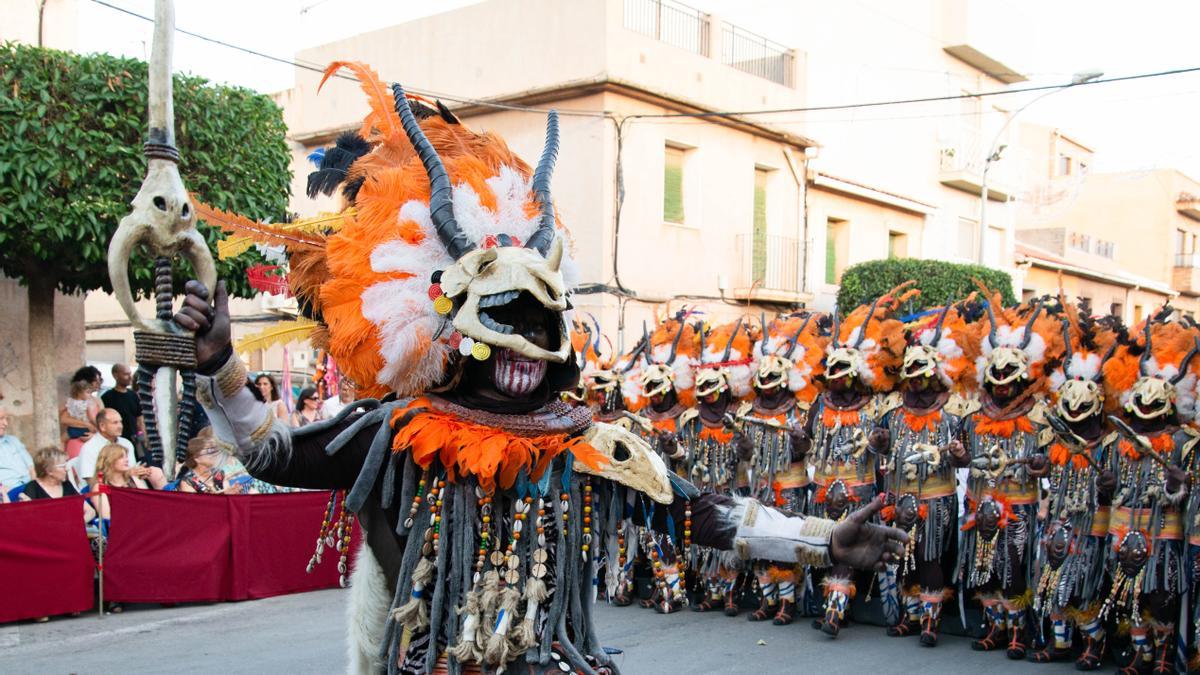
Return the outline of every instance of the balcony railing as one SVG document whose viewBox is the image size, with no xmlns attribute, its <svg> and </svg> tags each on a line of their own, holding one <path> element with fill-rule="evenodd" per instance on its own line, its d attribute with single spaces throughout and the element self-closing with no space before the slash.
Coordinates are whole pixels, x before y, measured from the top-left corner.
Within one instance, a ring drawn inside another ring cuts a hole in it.
<svg viewBox="0 0 1200 675">
<path fill-rule="evenodd" d="M 966 128 L 941 141 L 938 160 L 942 184 L 978 194 L 981 188 L 983 172 L 987 168 L 990 198 L 1004 200 L 1010 198 L 1017 187 L 1024 184 L 1022 178 L 1026 165 L 1026 153 L 1009 145 L 1002 152 L 1001 158 L 993 162 L 988 169 L 986 160 L 992 137 L 985 139 L 977 130 Z"/>
<path fill-rule="evenodd" d="M 790 87 L 794 86 L 794 58 L 791 50 L 764 37 L 727 23 L 723 27 L 721 39 L 722 53 L 722 62 L 744 72 Z"/>
<path fill-rule="evenodd" d="M 1180 268 L 1200 268 L 1200 254 L 1192 253 L 1181 253 L 1175 255 L 1175 267 Z"/>
<path fill-rule="evenodd" d="M 705 14 L 698 10 L 672 0 L 624 0 L 624 27 L 674 46 L 702 56 L 709 56 L 709 23 Z"/>
<path fill-rule="evenodd" d="M 739 296 L 753 295 L 755 289 L 765 291 L 781 291 L 795 294 L 801 290 L 803 243 L 798 239 L 781 236 L 769 235 L 737 234 L 736 245 L 739 263 L 736 284 Z"/>
</svg>

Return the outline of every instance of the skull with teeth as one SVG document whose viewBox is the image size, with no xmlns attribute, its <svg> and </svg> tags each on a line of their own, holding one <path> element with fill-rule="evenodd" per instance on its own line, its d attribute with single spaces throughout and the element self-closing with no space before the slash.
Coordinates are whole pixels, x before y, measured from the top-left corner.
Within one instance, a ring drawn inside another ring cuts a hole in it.
<svg viewBox="0 0 1200 675">
<path fill-rule="evenodd" d="M 1189 368 L 1193 359 L 1200 350 L 1200 338 L 1193 338 L 1191 349 L 1183 358 L 1173 376 L 1167 377 L 1161 372 L 1153 372 L 1149 366 L 1149 362 L 1153 354 L 1152 325 L 1153 321 L 1148 320 L 1144 329 L 1145 347 L 1139 362 L 1140 376 L 1132 387 L 1126 410 L 1139 418 L 1149 420 L 1165 417 L 1175 412 L 1178 395 L 1177 386 L 1189 372 Z"/>
<path fill-rule="evenodd" d="M 421 129 L 401 88 L 394 84 L 396 105 L 402 124 L 430 179 L 430 216 L 439 239 L 455 262 L 433 278 L 448 304 L 439 309 L 462 336 L 490 347 L 474 353 L 485 358 L 497 347 L 497 375 L 511 370 L 513 383 L 543 379 L 547 363 L 564 364 L 570 360 L 571 348 L 564 312 L 569 308 L 566 296 L 568 290 L 562 274 L 563 240 L 555 233 L 555 214 L 550 192 L 550 180 L 558 150 L 558 124 L 555 112 L 549 114 L 545 147 L 532 179 L 533 196 L 541 211 L 536 228 L 523 247 L 505 233 L 485 239 L 483 248 L 471 240 L 455 219 L 451 182 L 440 157 Z M 540 314 L 533 323 L 549 337 L 540 345 L 511 323 L 513 318 Z M 527 387 L 513 384 L 505 394 L 524 395 Z"/>
</svg>

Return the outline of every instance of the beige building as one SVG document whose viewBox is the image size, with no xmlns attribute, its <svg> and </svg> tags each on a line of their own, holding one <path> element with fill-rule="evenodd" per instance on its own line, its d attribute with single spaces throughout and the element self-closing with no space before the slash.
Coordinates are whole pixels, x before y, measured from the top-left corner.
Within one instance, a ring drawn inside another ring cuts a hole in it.
<svg viewBox="0 0 1200 675">
<path fill-rule="evenodd" d="M 1088 302 L 1094 313 L 1120 315 L 1128 324 L 1136 323 L 1156 307 L 1168 302 L 1188 313 L 1200 309 L 1200 277 L 1196 270 L 1197 237 L 1200 233 L 1200 183 L 1172 169 L 1115 173 L 1091 173 L 1093 154 L 1089 147 L 1055 129 L 1025 125 L 1022 132 L 1030 144 L 1028 150 L 1037 157 L 1037 177 L 1020 209 L 1016 262 L 1023 273 L 1018 281 L 1025 297 L 1057 292 L 1060 285 L 1067 294 Z"/>
</svg>

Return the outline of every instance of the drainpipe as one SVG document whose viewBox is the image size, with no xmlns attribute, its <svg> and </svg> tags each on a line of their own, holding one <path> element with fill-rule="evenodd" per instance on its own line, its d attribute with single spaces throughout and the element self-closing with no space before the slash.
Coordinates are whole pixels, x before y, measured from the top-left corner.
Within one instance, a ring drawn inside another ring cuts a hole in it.
<svg viewBox="0 0 1200 675">
<path fill-rule="evenodd" d="M 808 293 L 809 254 L 808 237 L 807 189 L 806 172 L 799 167 L 790 147 L 783 145 L 782 150 L 790 172 L 797 187 L 796 206 L 799 222 L 800 243 L 802 248 L 800 278 L 800 293 Z"/>
</svg>

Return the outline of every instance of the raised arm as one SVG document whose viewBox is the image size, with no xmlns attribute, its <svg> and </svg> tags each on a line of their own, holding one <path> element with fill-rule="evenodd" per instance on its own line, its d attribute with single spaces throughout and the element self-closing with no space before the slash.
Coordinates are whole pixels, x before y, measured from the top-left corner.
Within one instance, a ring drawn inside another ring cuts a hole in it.
<svg viewBox="0 0 1200 675">
<path fill-rule="evenodd" d="M 181 326 L 197 333 L 197 397 L 206 410 L 217 436 L 235 444 L 238 458 L 250 474 L 268 483 L 292 487 L 319 489 L 347 489 L 354 485 L 379 424 L 361 425 L 335 454 L 326 453 L 327 446 L 355 420 L 350 416 L 330 422 L 315 424 L 294 432 L 268 405 L 258 401 L 246 386 L 247 372 L 231 347 L 227 292 L 220 282 L 210 305 L 208 290 L 199 281 L 187 282 L 184 303 L 175 320 Z"/>
</svg>

